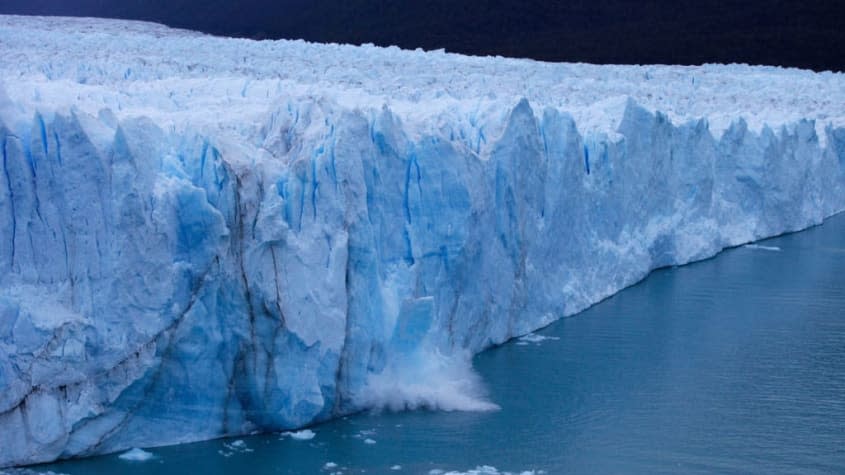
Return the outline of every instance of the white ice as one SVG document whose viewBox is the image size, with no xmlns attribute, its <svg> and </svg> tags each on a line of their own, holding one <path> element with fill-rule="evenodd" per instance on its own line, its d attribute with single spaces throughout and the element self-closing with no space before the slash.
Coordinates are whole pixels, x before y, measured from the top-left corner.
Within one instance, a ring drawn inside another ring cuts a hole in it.
<svg viewBox="0 0 845 475">
<path fill-rule="evenodd" d="M 153 458 L 153 453 L 145 451 L 139 448 L 135 448 L 123 453 L 119 457 L 120 459 L 130 461 L 141 462 L 146 461 Z"/>
<path fill-rule="evenodd" d="M 286 432 L 281 435 L 285 435 L 290 436 L 291 439 L 302 441 L 310 440 L 317 436 L 315 432 L 309 429 L 304 429 L 304 430 L 293 432 Z"/>
</svg>

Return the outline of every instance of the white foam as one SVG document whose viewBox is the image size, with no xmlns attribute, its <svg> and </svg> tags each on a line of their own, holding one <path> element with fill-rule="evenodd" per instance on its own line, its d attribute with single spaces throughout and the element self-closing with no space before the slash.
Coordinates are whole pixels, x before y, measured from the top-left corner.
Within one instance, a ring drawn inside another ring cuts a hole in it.
<svg viewBox="0 0 845 475">
<path fill-rule="evenodd" d="M 526 344 L 530 343 L 539 344 L 545 341 L 550 340 L 559 340 L 559 337 L 547 336 L 540 335 L 533 333 L 529 333 L 519 338 L 518 344 Z"/>
<path fill-rule="evenodd" d="M 146 461 L 150 459 L 154 456 L 151 452 L 148 452 L 139 448 L 132 448 L 119 456 L 120 459 L 130 461 L 141 462 Z"/>
<path fill-rule="evenodd" d="M 489 411 L 498 410 L 499 406 L 489 401 L 481 379 L 473 370 L 469 353 L 459 352 L 449 358 L 434 350 L 422 350 L 416 354 L 406 358 L 396 358 L 382 373 L 370 375 L 366 387 L 356 396 L 356 401 L 359 406 L 377 411 L 382 410 L 396 411 L 421 409 L 451 411 Z"/>
</svg>

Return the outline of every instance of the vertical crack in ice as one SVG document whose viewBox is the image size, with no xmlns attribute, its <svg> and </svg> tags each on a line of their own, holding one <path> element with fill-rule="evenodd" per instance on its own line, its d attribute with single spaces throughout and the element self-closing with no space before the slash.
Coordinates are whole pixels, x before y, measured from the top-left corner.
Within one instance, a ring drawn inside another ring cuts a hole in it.
<svg viewBox="0 0 845 475">
<path fill-rule="evenodd" d="M 4 134 L 2 142 L 2 149 L 3 169 L 5 176 L 8 192 L 11 213 L 11 229 L 10 238 L 11 244 L 10 269 L 14 269 L 16 249 L 17 222 L 15 204 L 15 198 L 12 186 L 12 181 L 9 174 L 8 157 L 7 145 L 8 139 L 8 134 Z"/>
<path fill-rule="evenodd" d="M 585 144 L 583 147 L 585 171 L 587 175 L 591 175 L 590 164 L 589 147 Z"/>
<path fill-rule="evenodd" d="M 344 373 L 347 369 L 348 365 L 347 359 L 348 355 L 349 341 L 351 337 L 352 325 L 350 312 L 351 286 L 351 279 L 350 256 L 352 255 L 351 246 L 352 239 L 349 225 L 345 224 L 344 229 L 348 236 L 346 244 L 346 259 L 344 267 L 344 292 L 345 296 L 344 321 L 344 336 L 339 353 L 338 363 L 334 376 L 334 406 L 331 411 L 335 415 L 339 415 L 345 412 L 346 397 L 344 385 Z"/>
<path fill-rule="evenodd" d="M 282 285 L 281 276 L 278 267 L 278 262 L 275 249 L 275 244 L 271 243 L 269 245 L 271 253 L 274 275 L 275 300 L 276 310 L 278 315 L 280 327 L 286 327 L 286 321 L 284 313 L 282 309 L 282 295 L 281 289 Z"/>
<path fill-rule="evenodd" d="M 45 124 L 43 118 L 40 113 L 36 113 L 36 118 L 39 128 L 41 143 L 42 147 L 45 157 L 49 155 L 49 149 L 48 145 L 46 129 Z"/>
</svg>

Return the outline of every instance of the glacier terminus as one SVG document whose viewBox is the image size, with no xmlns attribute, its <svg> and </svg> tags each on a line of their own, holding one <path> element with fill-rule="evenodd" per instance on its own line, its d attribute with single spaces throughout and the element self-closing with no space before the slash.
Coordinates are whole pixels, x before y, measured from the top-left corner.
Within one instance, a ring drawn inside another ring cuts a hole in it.
<svg viewBox="0 0 845 475">
<path fill-rule="evenodd" d="M 374 47 L 218 38 L 146 23 L 110 20 L 0 16 L 0 467 L 264 431 L 292 430 L 365 409 L 493 410 L 471 368 L 470 355 L 578 312 L 644 278 L 651 270 L 709 258 L 725 248 L 812 226 L 845 208 L 845 74 L 742 65 L 664 66 L 604 66 L 548 63 Z"/>
</svg>

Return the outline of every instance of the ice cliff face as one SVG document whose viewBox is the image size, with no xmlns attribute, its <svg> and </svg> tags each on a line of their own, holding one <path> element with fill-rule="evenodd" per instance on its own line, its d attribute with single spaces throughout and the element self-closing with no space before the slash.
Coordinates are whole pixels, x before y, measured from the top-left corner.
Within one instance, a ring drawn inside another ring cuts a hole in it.
<svg viewBox="0 0 845 475">
<path fill-rule="evenodd" d="M 477 396 L 467 356 L 580 310 L 643 278 L 652 269 L 709 257 L 726 247 L 812 225 L 845 208 L 845 76 L 733 65 L 694 68 L 563 65 L 383 49 L 218 39 L 130 22 L 0 17 L 0 148 L 0 467 L 262 430 L 290 429 L 372 406 L 487 409 L 493 406 Z"/>
</svg>

